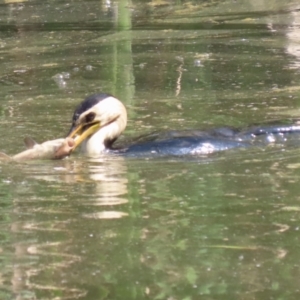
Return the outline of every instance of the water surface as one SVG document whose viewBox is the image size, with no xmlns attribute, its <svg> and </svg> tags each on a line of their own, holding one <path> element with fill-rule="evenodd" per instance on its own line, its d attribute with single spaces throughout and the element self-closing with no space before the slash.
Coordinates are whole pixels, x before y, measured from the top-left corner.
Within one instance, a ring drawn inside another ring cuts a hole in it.
<svg viewBox="0 0 300 300">
<path fill-rule="evenodd" d="M 1 264 L 0 299 L 165 299 L 169 300 L 216 299 L 299 299 L 299 204 L 298 185 L 300 174 L 298 143 L 265 147 L 231 151 L 198 158 L 125 159 L 120 157 L 85 158 L 78 153 L 63 161 L 37 161 L 21 163 L 2 163 L 0 167 L 1 219 L 0 242 Z M 240 127 L 283 119 L 288 121 L 299 116 L 299 26 L 300 18 L 298 1 L 206 1 L 201 4 L 188 1 L 17 1 L 1 1 L 0 24 L 0 94 L 1 150 L 11 155 L 23 149 L 23 138 L 28 135 L 40 141 L 62 137 L 68 132 L 74 107 L 86 96 L 101 91 L 112 93 L 124 102 L 128 110 L 130 122 L 120 143 L 155 130 L 206 129 L 225 125 Z"/>
</svg>

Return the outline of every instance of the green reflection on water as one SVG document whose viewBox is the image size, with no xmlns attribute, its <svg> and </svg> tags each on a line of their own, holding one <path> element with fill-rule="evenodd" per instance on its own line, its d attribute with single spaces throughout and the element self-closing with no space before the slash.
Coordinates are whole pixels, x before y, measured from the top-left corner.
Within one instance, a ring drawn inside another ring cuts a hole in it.
<svg viewBox="0 0 300 300">
<path fill-rule="evenodd" d="M 160 160 L 126 160 L 114 158 L 86 160 L 78 154 L 65 161 L 1 165 L 0 181 L 2 194 L 1 241 L 1 299 L 65 299 L 69 298 L 96 299 L 298 299 L 299 256 L 298 252 L 299 226 L 298 184 L 299 180 L 298 150 L 292 147 L 270 148 L 226 153 L 198 160 L 175 160 L 171 158 Z M 0 57 L 3 67 L 0 72 L 2 152 L 14 153 L 22 150 L 22 138 L 30 134 L 39 141 L 63 136 L 67 132 L 73 109 L 84 96 L 102 90 L 113 93 L 127 104 L 130 117 L 127 133 L 129 137 L 159 129 L 208 128 L 219 125 L 244 126 L 298 114 L 299 103 L 297 41 L 297 10 L 293 1 L 242 1 L 237 4 L 230 1 L 206 1 L 199 3 L 187 1 L 165 2 L 119 1 L 112 3 L 100 1 L 47 2 L 26 1 L 2 6 L 0 30 Z M 66 76 L 62 81 L 55 81 L 52 77 L 58 74 Z"/>
</svg>

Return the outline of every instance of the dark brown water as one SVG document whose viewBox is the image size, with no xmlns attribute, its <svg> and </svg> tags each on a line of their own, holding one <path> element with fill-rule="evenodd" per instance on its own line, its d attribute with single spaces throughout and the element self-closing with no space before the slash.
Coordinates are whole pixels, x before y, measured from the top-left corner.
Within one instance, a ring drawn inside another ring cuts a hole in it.
<svg viewBox="0 0 300 300">
<path fill-rule="evenodd" d="M 219 299 L 299 299 L 300 254 L 299 250 L 300 214 L 299 182 L 300 178 L 299 149 L 294 145 L 271 146 L 235 151 L 199 158 L 129 159 L 110 157 L 89 160 L 78 153 L 64 161 L 38 161 L 22 163 L 1 163 L 0 168 L 0 253 L 1 257 L 0 280 L 0 299 L 163 299 L 170 300 Z M 11 155 L 23 150 L 23 137 L 31 136 L 40 142 L 66 136 L 74 108 L 85 96 L 101 91 L 112 93 L 124 102 L 128 110 L 130 122 L 122 141 L 155 130 L 209 128 L 222 125 L 242 127 L 252 124 L 299 117 L 300 111 L 300 62 L 299 5 L 297 1 L 190 1 L 15 1 L 0 1 L 0 94 L 1 150 Z"/>
</svg>

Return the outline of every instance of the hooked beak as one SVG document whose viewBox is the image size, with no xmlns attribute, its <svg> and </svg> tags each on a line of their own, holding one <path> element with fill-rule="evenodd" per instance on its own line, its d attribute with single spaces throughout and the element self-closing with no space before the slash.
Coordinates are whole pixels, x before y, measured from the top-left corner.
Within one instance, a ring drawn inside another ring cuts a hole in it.
<svg viewBox="0 0 300 300">
<path fill-rule="evenodd" d="M 86 139 L 92 135 L 96 132 L 101 128 L 101 123 L 99 121 L 93 122 L 92 122 L 88 124 L 80 124 L 73 129 L 72 127 L 70 134 L 69 132 L 68 138 L 73 138 L 75 143 L 73 150 L 74 150 Z"/>
</svg>

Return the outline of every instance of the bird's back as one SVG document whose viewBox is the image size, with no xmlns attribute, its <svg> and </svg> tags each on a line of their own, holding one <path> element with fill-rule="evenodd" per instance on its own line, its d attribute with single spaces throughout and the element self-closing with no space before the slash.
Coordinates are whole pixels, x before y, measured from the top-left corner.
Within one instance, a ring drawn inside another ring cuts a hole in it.
<svg viewBox="0 0 300 300">
<path fill-rule="evenodd" d="M 204 155 L 216 152 L 237 148 L 246 148 L 252 146 L 265 146 L 271 143 L 285 143 L 289 140 L 300 143 L 300 126 L 296 124 L 289 125 L 282 124 L 278 125 L 272 125 L 254 126 L 241 130 L 229 127 L 222 127 L 205 131 L 192 130 L 180 131 L 172 131 L 160 133 L 155 132 L 147 135 L 140 138 L 133 144 L 120 150 L 116 150 L 113 152 L 128 156 L 138 157 L 147 156 L 151 157 L 156 156 L 173 156 L 196 155 Z"/>
</svg>

